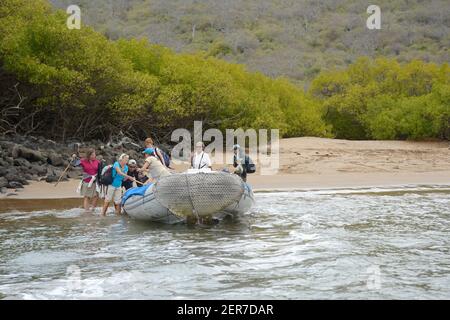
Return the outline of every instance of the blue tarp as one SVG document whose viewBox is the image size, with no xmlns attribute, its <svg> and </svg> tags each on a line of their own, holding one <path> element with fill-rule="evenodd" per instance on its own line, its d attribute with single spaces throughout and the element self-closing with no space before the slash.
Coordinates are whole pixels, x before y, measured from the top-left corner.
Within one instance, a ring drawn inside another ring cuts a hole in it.
<svg viewBox="0 0 450 320">
<path fill-rule="evenodd" d="M 144 196 L 148 188 L 152 186 L 152 184 L 147 184 L 149 185 L 144 185 L 146 186 L 132 188 L 125 192 L 125 193 L 122 198 L 122 207 L 124 204 L 130 197 L 135 196 Z"/>
</svg>

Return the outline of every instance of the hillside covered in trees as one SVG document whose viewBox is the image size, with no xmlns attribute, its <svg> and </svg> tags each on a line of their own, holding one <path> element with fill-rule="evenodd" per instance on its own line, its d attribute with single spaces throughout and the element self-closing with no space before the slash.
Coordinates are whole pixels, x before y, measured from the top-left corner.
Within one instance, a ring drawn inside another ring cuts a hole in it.
<svg viewBox="0 0 450 320">
<path fill-rule="evenodd" d="M 84 21 L 112 39 L 138 37 L 148 38 L 151 42 L 169 47 L 178 52 L 190 52 L 205 51 L 209 55 L 244 64 L 252 71 L 260 71 L 270 77 L 284 76 L 301 85 L 307 86 L 319 72 L 337 67 L 342 68 L 354 62 L 359 56 L 396 58 L 400 63 L 418 59 L 428 62 L 443 63 L 449 61 L 450 27 L 450 2 L 446 0 L 380 0 L 375 3 L 358 0 L 164 0 L 78 0 Z M 368 30 L 365 24 L 369 15 L 366 11 L 369 4 L 377 4 L 381 9 L 381 30 Z M 50 0 L 54 5 L 64 9 L 75 1 L 69 0 Z"/>
<path fill-rule="evenodd" d="M 123 39 L 113 40 L 85 25 L 79 30 L 69 30 L 66 25 L 67 14 L 63 11 L 55 11 L 47 0 L 2 0 L 0 8 L 0 133 L 39 134 L 59 140 L 96 138 L 105 139 L 121 131 L 138 138 L 156 135 L 167 141 L 175 128 L 192 128 L 194 119 L 204 121 L 204 128 L 279 128 L 283 137 L 302 136 L 321 136 L 358 139 L 404 139 L 449 138 L 450 116 L 450 70 L 449 65 L 416 60 L 405 63 L 394 59 L 361 57 L 345 68 L 322 71 L 313 78 L 307 91 L 287 78 L 271 78 L 259 72 L 249 72 L 245 66 L 227 62 L 204 51 L 192 53 L 176 53 L 167 47 L 153 43 L 145 39 Z"/>
</svg>

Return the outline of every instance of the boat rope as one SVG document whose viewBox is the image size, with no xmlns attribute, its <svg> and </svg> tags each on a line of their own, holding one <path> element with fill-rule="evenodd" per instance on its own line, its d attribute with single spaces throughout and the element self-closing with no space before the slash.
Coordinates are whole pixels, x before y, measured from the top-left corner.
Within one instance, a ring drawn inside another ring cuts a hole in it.
<svg viewBox="0 0 450 320">
<path fill-rule="evenodd" d="M 200 218 L 198 214 L 195 206 L 194 203 L 191 191 L 191 186 L 188 177 L 188 175 L 185 175 L 187 186 L 189 194 L 189 198 L 192 206 L 193 212 L 197 220 L 197 224 L 200 224 Z"/>
</svg>

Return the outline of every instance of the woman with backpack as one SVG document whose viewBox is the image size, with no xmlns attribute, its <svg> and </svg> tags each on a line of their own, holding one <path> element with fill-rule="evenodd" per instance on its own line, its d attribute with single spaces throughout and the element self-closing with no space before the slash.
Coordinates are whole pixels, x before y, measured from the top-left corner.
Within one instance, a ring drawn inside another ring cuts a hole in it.
<svg viewBox="0 0 450 320">
<path fill-rule="evenodd" d="M 101 162 L 96 158 L 96 154 L 95 149 L 88 149 L 86 152 L 86 156 L 80 160 L 75 160 L 71 164 L 74 166 L 81 166 L 83 170 L 83 177 L 81 182 L 77 191 L 83 198 L 83 206 L 86 212 L 93 212 L 97 205 L 98 195 L 96 182 L 98 169 Z M 73 155 L 74 160 L 77 156 Z"/>
<path fill-rule="evenodd" d="M 154 142 L 152 138 L 148 138 L 144 141 L 145 147 L 145 149 L 150 148 L 154 149 L 155 154 L 156 158 L 160 161 L 163 166 L 168 167 L 169 167 L 170 163 L 170 158 L 161 150 L 154 145 Z"/>
<path fill-rule="evenodd" d="M 104 201 L 103 209 L 102 213 L 105 217 L 110 202 L 113 201 L 114 203 L 115 211 L 117 215 L 121 215 L 121 207 L 122 187 L 122 183 L 125 177 L 127 177 L 133 181 L 136 181 L 136 179 L 127 175 L 128 171 L 128 167 L 127 164 L 130 157 L 126 154 L 122 154 L 118 159 L 113 165 L 111 170 L 112 178 L 112 183 L 108 187 Z"/>
</svg>

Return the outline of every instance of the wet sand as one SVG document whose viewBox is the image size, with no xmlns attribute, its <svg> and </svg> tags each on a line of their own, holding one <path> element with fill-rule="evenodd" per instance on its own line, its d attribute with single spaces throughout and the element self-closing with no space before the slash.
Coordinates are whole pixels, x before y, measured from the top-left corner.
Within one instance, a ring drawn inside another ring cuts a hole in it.
<svg viewBox="0 0 450 320">
<path fill-rule="evenodd" d="M 318 175 L 314 174 L 285 174 L 270 176 L 253 175 L 248 177 L 248 181 L 256 192 L 260 191 L 279 190 L 286 191 L 291 190 L 314 189 L 325 189 L 348 188 L 390 186 L 411 185 L 450 185 L 450 171 L 443 171 L 441 172 L 401 173 L 351 173 L 329 174 Z M 3 199 L 60 199 L 81 198 L 75 191 L 79 182 L 78 180 L 71 180 L 66 182 L 62 182 L 55 188 L 53 184 L 49 184 L 45 182 L 33 182 L 22 191 L 16 192 L 17 195 L 5 197 Z"/>
<path fill-rule="evenodd" d="M 264 176 L 257 173 L 249 176 L 248 181 L 253 187 L 255 191 L 276 190 L 283 190 L 345 188 L 409 185 L 450 185 L 450 151 L 448 142 L 375 141 L 354 141 L 305 137 L 299 138 L 283 139 L 280 143 L 280 169 L 276 175 Z M 7 190 L 17 195 L 1 196 L 7 199 L 59 199 L 78 198 L 76 191 L 79 180 L 65 181 L 56 186 L 45 182 L 32 182 L 22 190 Z M 183 171 L 188 165 L 175 166 L 176 171 Z M 214 166 L 215 170 L 224 166 Z"/>
</svg>

